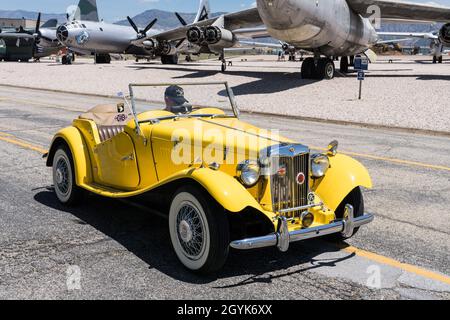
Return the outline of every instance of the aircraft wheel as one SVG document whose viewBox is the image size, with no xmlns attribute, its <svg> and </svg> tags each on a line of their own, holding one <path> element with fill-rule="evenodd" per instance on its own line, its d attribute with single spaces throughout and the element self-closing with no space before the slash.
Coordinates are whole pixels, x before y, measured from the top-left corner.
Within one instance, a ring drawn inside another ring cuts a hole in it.
<svg viewBox="0 0 450 320">
<path fill-rule="evenodd" d="M 442 64 L 443 62 L 443 58 L 441 55 L 438 60 L 438 63 Z"/>
<path fill-rule="evenodd" d="M 227 72 L 226 71 L 227 68 L 226 63 L 222 63 L 221 67 L 221 71 L 223 72 Z"/>
<path fill-rule="evenodd" d="M 330 59 L 326 58 L 321 58 L 318 63 L 318 65 L 316 71 L 315 78 L 320 80 L 324 79 L 326 80 L 330 80 L 334 78 L 335 70 L 334 62 Z"/>
<path fill-rule="evenodd" d="M 437 62 L 437 57 L 435 56 L 433 56 L 433 64 L 436 64 Z"/>
<path fill-rule="evenodd" d="M 228 255 L 230 239 L 228 219 L 225 210 L 206 194 L 206 192 L 193 185 L 180 188 L 175 194 L 170 207 L 169 218 L 169 229 L 171 241 L 175 252 L 179 260 L 185 267 L 194 272 L 201 273 L 209 273 L 219 270 L 225 263 Z"/>
<path fill-rule="evenodd" d="M 303 61 L 301 69 L 301 74 L 303 79 L 311 79 L 315 73 L 315 69 L 314 60 L 313 58 L 307 58 Z"/>
<path fill-rule="evenodd" d="M 61 62 L 63 65 L 67 65 L 67 56 L 65 55 L 63 56 L 62 57 Z"/>
<path fill-rule="evenodd" d="M 63 204 L 71 206 L 81 202 L 84 194 L 84 190 L 77 186 L 75 182 L 75 172 L 73 159 L 69 148 L 65 145 L 60 145 L 55 153 L 53 160 L 53 182 L 56 195 L 59 201 Z"/>
</svg>

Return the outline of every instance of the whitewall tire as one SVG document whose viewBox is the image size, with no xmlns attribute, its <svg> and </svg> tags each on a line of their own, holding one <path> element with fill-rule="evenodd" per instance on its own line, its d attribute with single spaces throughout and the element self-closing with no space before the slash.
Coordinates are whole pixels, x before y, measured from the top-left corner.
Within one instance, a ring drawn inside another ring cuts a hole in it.
<svg viewBox="0 0 450 320">
<path fill-rule="evenodd" d="M 226 260 L 228 254 L 229 242 L 229 232 L 228 221 L 224 209 L 217 205 L 213 199 L 209 199 L 209 195 L 195 185 L 188 187 L 183 187 L 176 192 L 171 203 L 169 215 L 169 229 L 171 240 L 175 253 L 182 264 L 191 271 L 202 273 L 208 273 L 216 271 L 222 267 Z"/>
</svg>

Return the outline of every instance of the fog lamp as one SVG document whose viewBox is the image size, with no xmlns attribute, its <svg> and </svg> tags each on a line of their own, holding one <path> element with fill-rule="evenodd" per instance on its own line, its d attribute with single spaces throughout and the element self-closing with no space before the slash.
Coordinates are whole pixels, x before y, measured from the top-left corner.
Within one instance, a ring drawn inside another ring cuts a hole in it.
<svg viewBox="0 0 450 320">
<path fill-rule="evenodd" d="M 308 228 L 313 224 L 314 220 L 314 215 L 311 213 L 307 211 L 306 211 L 301 214 L 302 227 L 303 226 L 304 228 Z"/>
</svg>

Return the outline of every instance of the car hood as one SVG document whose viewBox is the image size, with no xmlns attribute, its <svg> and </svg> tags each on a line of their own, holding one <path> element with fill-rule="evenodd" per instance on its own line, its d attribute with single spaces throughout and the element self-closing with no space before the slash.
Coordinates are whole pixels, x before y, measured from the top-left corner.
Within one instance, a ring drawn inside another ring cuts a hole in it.
<svg viewBox="0 0 450 320">
<path fill-rule="evenodd" d="M 181 141 L 185 143 L 189 141 L 193 144 L 206 146 L 211 145 L 221 146 L 229 150 L 234 149 L 234 152 L 240 153 L 252 151 L 258 152 L 270 146 L 277 145 L 283 143 L 292 143 L 293 141 L 281 136 L 278 132 L 260 128 L 234 118 L 190 118 L 186 119 L 165 121 L 153 126 L 151 130 L 151 140 L 157 139 L 170 141 L 172 143 L 176 141 Z"/>
</svg>

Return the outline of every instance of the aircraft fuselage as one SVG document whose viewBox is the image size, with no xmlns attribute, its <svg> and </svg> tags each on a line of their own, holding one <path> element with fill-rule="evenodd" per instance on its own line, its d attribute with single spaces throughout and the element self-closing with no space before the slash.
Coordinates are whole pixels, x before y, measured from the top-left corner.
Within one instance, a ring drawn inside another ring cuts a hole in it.
<svg viewBox="0 0 450 320">
<path fill-rule="evenodd" d="M 90 54 L 108 54 L 113 53 L 120 54 L 125 53 L 140 54 L 144 55 L 151 54 L 144 49 L 131 46 L 131 41 L 136 40 L 137 34 L 131 27 L 105 23 L 103 22 L 79 21 L 73 21 L 59 27 L 57 34 L 59 40 L 66 46 L 73 50 Z M 155 32 L 150 30 L 146 36 L 152 36 Z"/>
<path fill-rule="evenodd" d="M 321 54 L 328 56 L 348 56 L 357 54 L 364 51 L 373 44 L 377 42 L 378 36 L 368 19 L 363 18 L 352 11 L 345 0 L 257 0 L 258 11 L 271 36 L 296 47 L 308 50 L 312 49 Z"/>
</svg>

